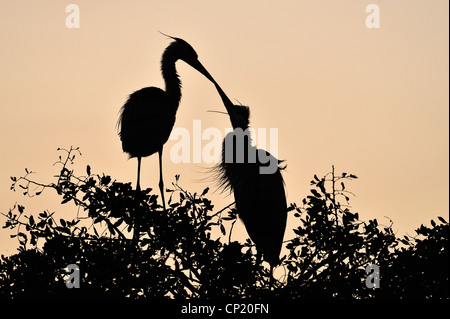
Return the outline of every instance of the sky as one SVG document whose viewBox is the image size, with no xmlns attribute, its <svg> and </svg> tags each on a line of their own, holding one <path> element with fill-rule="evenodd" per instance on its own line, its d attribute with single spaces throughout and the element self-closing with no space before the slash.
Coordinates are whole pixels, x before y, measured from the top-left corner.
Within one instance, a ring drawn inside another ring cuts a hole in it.
<svg viewBox="0 0 450 319">
<path fill-rule="evenodd" d="M 58 157 L 57 147 L 79 147 L 83 155 L 75 160 L 74 171 L 82 176 L 88 163 L 94 173 L 104 173 L 121 182 L 136 182 L 137 161 L 123 154 L 116 127 L 119 110 L 130 93 L 147 86 L 165 87 L 160 71 L 161 54 L 171 41 L 157 31 L 187 40 L 195 49 L 201 62 L 215 78 L 230 98 L 250 106 L 252 128 L 278 129 L 278 157 L 286 161 L 287 167 L 283 174 L 289 203 L 298 203 L 309 194 L 310 182 L 314 175 L 323 176 L 334 166 L 337 172 L 352 173 L 360 177 L 345 186 L 357 196 L 351 199 L 352 211 L 358 212 L 361 220 L 378 219 L 380 224 L 389 225 L 392 219 L 396 235 L 415 234 L 414 229 L 438 216 L 449 217 L 449 2 L 445 0 L 339 0 L 270 1 L 266 0 L 123 1 L 0 0 L 0 212 L 6 213 L 16 202 L 25 206 L 25 214 L 36 214 L 47 208 L 70 220 L 77 214 L 74 206 L 61 206 L 59 198 L 49 190 L 34 199 L 10 190 L 10 177 L 23 175 L 25 167 L 37 173 L 32 177 L 42 182 L 53 182 L 58 169 L 52 165 Z M 225 110 L 213 85 L 199 73 L 180 60 L 176 65 L 184 88 L 175 126 L 193 132 L 193 122 L 199 119 L 203 131 L 211 126 L 223 132 L 230 126 L 228 117 L 207 110 Z M 164 148 L 164 181 L 169 188 L 176 174 L 181 174 L 180 185 L 192 192 L 199 192 L 212 184 L 206 180 L 208 163 L 173 163 L 169 152 L 177 141 L 169 139 Z M 158 189 L 158 158 L 154 155 L 142 161 L 141 186 Z M 9 238 L 11 232 L 0 229 L 0 254 L 16 253 L 17 241 Z M 366 7 L 374 3 L 379 9 L 379 28 L 368 28 Z M 66 6 L 76 4 L 79 9 L 79 28 L 68 28 Z M 211 191 L 210 196 L 217 210 L 232 202 L 232 196 Z M 236 237 L 245 236 L 243 224 L 236 224 Z M 295 224 L 295 217 L 289 215 L 287 237 Z"/>
</svg>

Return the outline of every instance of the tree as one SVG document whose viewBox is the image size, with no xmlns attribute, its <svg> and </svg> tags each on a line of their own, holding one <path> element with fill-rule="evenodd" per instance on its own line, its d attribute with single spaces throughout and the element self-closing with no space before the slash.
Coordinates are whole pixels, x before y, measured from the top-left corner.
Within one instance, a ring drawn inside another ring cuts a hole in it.
<svg viewBox="0 0 450 319">
<path fill-rule="evenodd" d="M 322 178 L 313 176 L 311 194 L 304 199 L 301 206 L 291 203 L 290 212 L 298 222 L 294 238 L 286 240 L 287 251 L 276 273 L 275 280 L 271 280 L 268 265 L 257 257 L 252 242 L 230 242 L 230 234 L 238 214 L 231 205 L 214 212 L 214 206 L 207 197 L 208 187 L 200 194 L 193 194 L 181 187 L 178 175 L 169 191 L 168 210 L 164 212 L 151 188 L 140 191 L 133 190 L 130 183 L 121 183 L 104 174 L 93 174 L 89 165 L 84 176 L 77 175 L 72 168 L 76 156 L 81 154 L 78 148 L 60 149 L 63 154 L 57 162 L 60 170 L 55 183 L 44 184 L 34 180 L 32 172 L 26 169 L 24 176 L 12 178 L 11 190 L 20 191 L 29 196 L 39 196 L 45 191 L 55 190 L 64 204 L 73 203 L 77 208 L 75 218 L 56 218 L 54 213 L 46 210 L 36 214 L 27 214 L 24 206 L 17 204 L 6 213 L 4 228 L 14 230 L 19 244 L 17 255 L 0 257 L 0 297 L 9 299 L 26 297 L 71 298 L 119 298 L 142 299 L 169 298 L 215 298 L 268 297 L 291 298 L 350 298 L 359 299 L 382 298 L 449 298 L 448 285 L 448 222 L 439 216 L 439 223 L 431 222 L 431 227 L 421 226 L 417 231 L 417 237 L 396 238 L 391 225 L 379 225 L 376 219 L 365 222 L 359 220 L 358 213 L 353 213 L 349 204 L 351 193 L 344 184 L 356 179 L 355 175 L 344 173 L 336 174 L 334 168 Z M 381 289 L 369 289 L 364 285 L 367 274 L 364 270 L 368 264 L 377 264 L 381 270 Z M 69 275 L 63 270 L 70 264 L 77 264 L 80 269 L 80 289 L 67 289 L 65 282 Z"/>
</svg>

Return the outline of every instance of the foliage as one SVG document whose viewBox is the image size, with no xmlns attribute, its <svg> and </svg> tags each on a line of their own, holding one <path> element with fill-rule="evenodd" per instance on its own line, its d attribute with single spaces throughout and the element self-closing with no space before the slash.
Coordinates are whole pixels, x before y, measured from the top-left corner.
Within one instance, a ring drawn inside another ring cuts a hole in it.
<svg viewBox="0 0 450 319">
<path fill-rule="evenodd" d="M 12 176 L 12 190 L 21 190 L 27 196 L 37 196 L 53 188 L 62 199 L 62 204 L 73 203 L 77 208 L 76 218 L 56 218 L 54 212 L 44 211 L 37 214 L 25 214 L 25 207 L 17 204 L 3 215 L 6 219 L 3 228 L 12 229 L 19 243 L 18 254 L 8 257 L 2 256 L 0 263 L 0 298 L 40 297 L 57 298 L 129 298 L 133 299 L 176 298 L 271 297 L 288 298 L 449 298 L 448 283 L 448 241 L 449 225 L 442 217 L 430 228 L 423 225 L 418 229 L 416 238 L 408 237 L 396 238 L 391 226 L 378 225 L 377 220 L 360 221 L 358 214 L 351 212 L 349 204 L 351 194 L 344 185 L 358 177 L 345 173 L 336 176 L 334 169 L 322 178 L 313 176 L 311 194 L 302 201 L 302 206 L 291 204 L 290 210 L 298 225 L 294 238 L 287 240 L 280 266 L 275 269 L 273 280 L 266 263 L 257 258 L 253 244 L 248 240 L 244 243 L 230 241 L 230 235 L 239 214 L 230 205 L 215 212 L 211 201 L 207 199 L 208 187 L 200 194 L 193 194 L 181 187 L 177 175 L 172 189 L 166 189 L 170 194 L 168 210 L 164 212 L 151 188 L 140 191 L 133 190 L 130 183 L 117 182 L 107 175 L 93 174 L 89 165 L 84 176 L 77 176 L 72 168 L 76 154 L 81 154 L 78 149 L 60 150 L 63 154 L 57 163 L 61 168 L 55 183 L 43 184 L 32 179 L 33 172 L 25 170 L 25 175 L 18 178 Z M 370 264 L 380 265 L 381 289 L 370 289 L 365 286 L 366 268 Z M 63 270 L 70 264 L 78 264 L 81 274 L 81 289 L 68 289 L 65 284 L 68 274 Z"/>
<path fill-rule="evenodd" d="M 296 236 L 287 246 L 289 253 L 286 263 L 289 271 L 287 289 L 290 297 L 329 298 L 335 297 L 342 298 L 361 298 L 373 296 L 373 290 L 368 289 L 361 283 L 366 276 L 365 269 L 368 264 L 379 264 L 390 254 L 389 249 L 395 245 L 396 241 L 391 227 L 379 228 L 377 220 L 371 220 L 367 223 L 358 220 L 358 213 L 352 213 L 348 205 L 350 192 L 345 189 L 344 180 L 354 180 L 356 176 L 344 173 L 340 176 L 335 176 L 334 170 L 321 179 L 315 175 L 310 184 L 315 187 L 311 190 L 312 195 L 307 196 L 303 201 L 303 207 L 299 208 L 294 205 L 296 210 L 295 217 L 299 218 L 301 222 L 300 226 L 294 230 Z M 339 196 L 343 198 L 346 204 L 341 203 Z M 327 191 L 327 186 L 331 187 L 331 193 Z"/>
</svg>

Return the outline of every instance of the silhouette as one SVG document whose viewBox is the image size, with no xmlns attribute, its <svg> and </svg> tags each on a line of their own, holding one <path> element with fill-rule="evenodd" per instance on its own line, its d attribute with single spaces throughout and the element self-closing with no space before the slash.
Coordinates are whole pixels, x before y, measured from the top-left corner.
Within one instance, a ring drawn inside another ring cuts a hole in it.
<svg viewBox="0 0 450 319">
<path fill-rule="evenodd" d="M 206 196 L 190 192 L 174 184 L 175 189 L 181 196 L 174 196 L 170 214 L 154 210 L 158 199 L 150 193 L 140 192 L 144 197 L 141 202 L 134 199 L 135 191 L 129 183 L 120 183 L 113 176 L 88 172 L 88 179 L 84 171 L 73 170 L 74 157 L 80 150 L 71 148 L 54 164 L 59 168 L 58 184 L 49 177 L 49 182 L 34 179 L 38 176 L 27 170 L 17 177 L 11 176 L 13 190 L 28 193 L 32 199 L 55 190 L 61 203 L 75 206 L 89 212 L 86 217 L 80 216 L 78 210 L 69 209 L 73 214 L 55 218 L 52 210 L 34 210 L 16 203 L 7 212 L 0 211 L 1 232 L 8 232 L 17 242 L 18 253 L 0 257 L 0 300 L 27 298 L 53 298 L 70 300 L 92 298 L 149 301 L 154 305 L 175 309 L 173 317 L 179 317 L 180 309 L 160 300 L 167 299 L 260 299 L 271 298 L 295 300 L 307 299 L 359 300 L 410 299 L 449 299 L 449 223 L 442 217 L 421 225 L 416 231 L 417 236 L 396 236 L 392 221 L 387 225 L 374 219 L 362 221 L 349 205 L 347 182 L 355 180 L 356 176 L 347 173 L 335 174 L 334 170 L 318 178 L 316 174 L 309 184 L 312 192 L 301 201 L 301 207 L 293 203 L 295 227 L 291 241 L 285 245 L 289 256 L 282 262 L 288 271 L 279 284 L 271 285 L 265 272 L 240 242 L 226 244 L 214 236 L 223 226 L 217 213 L 212 215 L 214 206 Z M 152 231 L 141 245 L 131 245 L 121 231 L 134 224 L 130 214 L 139 206 L 144 208 L 145 224 Z M 80 268 L 80 289 L 68 289 L 64 281 L 70 278 L 65 268 L 73 262 Z M 366 273 L 367 265 L 379 265 L 381 272 L 381 289 L 369 288 L 374 274 Z"/>
<path fill-rule="evenodd" d="M 225 137 L 222 150 L 222 162 L 216 166 L 216 170 L 219 181 L 219 186 L 225 190 L 234 191 L 236 209 L 247 230 L 248 234 L 255 244 L 259 256 L 261 256 L 270 264 L 271 268 L 279 264 L 279 256 L 286 226 L 287 212 L 286 198 L 283 179 L 281 173 L 282 168 L 278 166 L 279 162 L 268 151 L 257 149 L 251 145 L 251 138 L 248 134 L 250 112 L 248 106 L 238 105 L 233 105 L 229 99 L 217 83 L 212 79 L 228 113 L 234 130 Z M 269 163 L 276 162 L 276 171 L 272 174 L 261 174 L 261 167 L 268 165 L 260 159 L 269 157 Z M 239 162 L 238 158 L 237 139 L 243 140 L 244 160 Z M 235 158 L 231 161 L 227 160 L 230 150 Z M 257 157 L 252 161 L 250 155 L 252 151 Z"/>
<path fill-rule="evenodd" d="M 142 157 L 146 157 L 158 152 L 159 158 L 159 171 L 160 177 L 159 186 L 164 209 L 166 211 L 164 195 L 164 188 L 162 168 L 162 160 L 163 146 L 167 141 L 173 128 L 175 122 L 177 110 L 181 99 L 181 83 L 175 67 L 177 60 L 182 60 L 197 70 L 208 78 L 211 78 L 206 70 L 198 60 L 198 56 L 194 49 L 185 41 L 181 39 L 167 36 L 174 40 L 165 50 L 162 56 L 161 65 L 161 70 L 165 83 L 165 91 L 159 88 L 153 87 L 145 87 L 131 94 L 126 102 L 121 109 L 117 125 L 120 130 L 119 135 L 122 142 L 122 147 L 123 151 L 129 154 L 130 158 L 137 157 L 138 162 L 137 181 L 136 189 L 140 191 L 140 175 L 141 161 Z"/>
</svg>

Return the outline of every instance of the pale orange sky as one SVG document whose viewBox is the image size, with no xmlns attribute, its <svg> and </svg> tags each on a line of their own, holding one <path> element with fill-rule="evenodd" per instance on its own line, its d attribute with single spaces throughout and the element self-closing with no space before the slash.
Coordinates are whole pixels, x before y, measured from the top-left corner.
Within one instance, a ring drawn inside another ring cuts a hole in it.
<svg viewBox="0 0 450 319">
<path fill-rule="evenodd" d="M 76 208 L 69 206 L 60 207 L 58 198 L 49 192 L 31 200 L 9 190 L 11 175 L 18 176 L 27 168 L 37 172 L 35 178 L 48 183 L 57 171 L 52 165 L 58 155 L 56 147 L 79 146 L 83 154 L 74 167 L 81 175 L 89 163 L 93 172 L 108 174 L 119 181 L 135 183 L 137 162 L 123 153 L 115 128 L 119 109 L 131 92 L 146 86 L 165 87 L 159 70 L 162 51 L 170 43 L 158 31 L 185 39 L 196 49 L 200 60 L 230 97 L 251 107 L 251 125 L 255 128 L 278 128 L 280 159 L 286 160 L 288 167 L 284 174 L 289 202 L 299 203 L 308 194 L 309 182 L 314 174 L 322 176 L 335 165 L 337 171 L 356 174 L 360 178 L 346 187 L 358 196 L 351 201 L 353 211 L 359 212 L 362 220 L 377 218 L 381 224 L 390 224 L 385 215 L 394 221 L 393 229 L 399 234 L 414 234 L 414 229 L 437 216 L 448 216 L 449 208 L 449 67 L 448 18 L 449 4 L 447 0 L 335 1 L 255 1 L 120 1 L 0 0 L 0 211 L 5 213 L 16 202 L 25 204 L 27 214 L 46 208 L 68 218 L 75 217 Z M 183 95 L 175 126 L 192 130 L 193 120 L 201 120 L 203 128 L 216 127 L 223 130 L 230 125 L 227 116 L 205 112 L 212 109 L 225 110 L 212 84 L 182 61 L 177 66 L 183 85 Z M 175 164 L 170 161 L 169 151 L 175 140 L 165 145 L 164 163 L 165 183 L 169 187 L 175 174 L 181 174 L 181 186 L 200 193 L 208 184 L 200 181 L 208 164 Z M 158 173 L 157 155 L 143 160 L 141 181 L 143 186 L 157 189 Z M 80 7 L 80 29 L 67 29 L 65 7 L 72 2 Z M 379 5 L 381 29 L 367 29 L 365 7 L 372 3 Z M 0 230 L 0 253 L 13 254 L 17 245 L 8 232 Z M 210 196 L 218 209 L 231 202 L 232 198 L 216 193 Z M 295 226 L 291 215 L 289 228 Z"/>
</svg>

